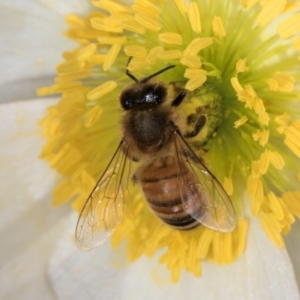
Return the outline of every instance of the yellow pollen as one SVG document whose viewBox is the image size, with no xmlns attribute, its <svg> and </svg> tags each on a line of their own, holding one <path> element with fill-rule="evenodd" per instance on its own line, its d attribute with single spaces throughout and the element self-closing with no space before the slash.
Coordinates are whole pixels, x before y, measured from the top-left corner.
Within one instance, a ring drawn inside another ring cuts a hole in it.
<svg viewBox="0 0 300 300">
<path fill-rule="evenodd" d="M 212 21 L 212 27 L 214 34 L 220 38 L 223 38 L 226 34 L 223 23 L 221 18 L 217 16 L 214 16 L 214 17 Z"/>
<path fill-rule="evenodd" d="M 250 197 L 251 201 L 251 209 L 252 213 L 254 216 L 258 216 L 260 209 L 261 206 L 264 200 L 264 194 L 262 182 L 260 178 L 257 178 L 252 175 L 251 174 L 248 178 L 247 185 L 247 192 Z"/>
<path fill-rule="evenodd" d="M 254 140 L 254 141 L 258 141 L 258 142 L 261 146 L 265 147 L 266 143 L 268 142 L 269 136 L 269 130 L 261 130 L 263 131 L 258 131 L 252 135 L 252 136 Z"/>
<path fill-rule="evenodd" d="M 143 58 L 135 57 L 130 61 L 130 63 L 127 68 L 130 71 L 135 71 L 140 70 L 146 67 L 147 66 L 146 59 L 147 58 Z"/>
<path fill-rule="evenodd" d="M 284 166 L 285 163 L 284 160 L 281 155 L 277 152 L 271 152 L 270 155 L 270 161 L 271 163 L 276 169 L 281 170 Z"/>
<path fill-rule="evenodd" d="M 261 155 L 260 159 L 259 160 L 259 168 L 260 174 L 264 175 L 267 171 L 270 163 L 271 155 L 271 151 L 267 150 L 265 150 Z"/>
<path fill-rule="evenodd" d="M 191 26 L 192 30 L 196 33 L 201 33 L 201 26 L 200 13 L 197 5 L 195 2 L 191 2 L 188 8 L 188 16 Z"/>
<path fill-rule="evenodd" d="M 238 120 L 234 122 L 234 128 L 237 128 L 244 124 L 248 121 L 248 118 L 245 116 L 244 116 Z"/>
<path fill-rule="evenodd" d="M 240 84 L 237 77 L 232 77 L 231 80 L 231 84 L 234 89 L 238 95 L 240 93 L 243 91 L 243 87 Z"/>
<path fill-rule="evenodd" d="M 158 35 L 159 40 L 167 44 L 182 45 L 182 35 L 176 33 L 168 32 L 167 33 L 163 33 Z"/>
<path fill-rule="evenodd" d="M 135 19 L 138 23 L 146 28 L 155 32 L 159 31 L 161 28 L 161 24 L 156 20 L 152 18 L 147 15 L 144 15 L 139 13 L 135 15 Z"/>
<path fill-rule="evenodd" d="M 233 246 L 234 256 L 236 257 L 240 256 L 243 252 L 245 248 L 246 241 L 248 228 L 249 226 L 249 221 L 248 223 L 247 219 L 239 219 L 237 223 L 237 230 L 234 231 L 233 234 L 234 245 Z"/>
<path fill-rule="evenodd" d="M 300 192 L 298 191 L 290 191 L 292 192 L 287 192 L 282 195 L 282 198 L 284 202 L 287 206 L 290 211 L 294 213 L 293 214 L 299 218 L 300 218 Z"/>
<path fill-rule="evenodd" d="M 97 48 L 96 44 L 92 43 L 83 48 L 76 54 L 75 58 L 79 61 L 85 61 L 96 52 Z"/>
<path fill-rule="evenodd" d="M 100 98 L 104 95 L 110 92 L 116 88 L 117 87 L 117 83 L 114 81 L 108 81 L 104 83 L 91 91 L 87 94 L 87 99 L 91 101 L 96 100 Z"/>
<path fill-rule="evenodd" d="M 99 37 L 98 40 L 100 44 L 122 44 L 126 43 L 127 39 L 125 36 L 122 36 L 118 37 Z"/>
<path fill-rule="evenodd" d="M 197 55 L 199 51 L 209 46 L 213 43 L 213 38 L 209 37 L 204 37 L 202 38 L 197 38 L 193 39 L 190 43 L 186 48 L 183 53 L 185 55 Z"/>
<path fill-rule="evenodd" d="M 226 177 L 224 179 L 223 186 L 225 190 L 229 196 L 233 194 L 233 187 L 232 178 Z"/>
<path fill-rule="evenodd" d="M 130 57 L 145 58 L 147 55 L 147 51 L 145 47 L 137 45 L 129 45 L 124 48 L 124 50 L 127 56 Z"/>
<path fill-rule="evenodd" d="M 242 72 L 248 71 L 248 67 L 246 67 L 246 60 L 248 59 L 244 58 L 246 59 L 239 59 L 237 63 L 236 64 L 236 69 L 237 73 L 244 73 Z"/>
<path fill-rule="evenodd" d="M 76 72 L 68 74 L 62 74 L 55 78 L 55 82 L 60 83 L 62 83 L 72 81 L 79 79 L 89 78 L 88 77 L 90 76 L 90 72 L 88 71 L 83 70 L 83 71 Z"/>
<path fill-rule="evenodd" d="M 284 133 L 286 138 L 285 137 L 284 142 L 296 156 L 300 157 L 300 120 L 295 120 L 291 125 L 287 127 Z"/>
<path fill-rule="evenodd" d="M 190 78 L 187 82 L 185 86 L 186 89 L 190 91 L 193 91 L 199 87 L 203 85 L 203 84 L 207 79 L 207 75 L 206 77 L 207 72 L 205 70 L 201 69 L 186 69 L 186 71 L 184 75 L 185 77 Z"/>
<path fill-rule="evenodd" d="M 84 20 L 80 17 L 76 15 L 70 14 L 66 16 L 66 23 L 71 27 L 80 27 L 84 26 Z"/>
<path fill-rule="evenodd" d="M 144 34 L 146 32 L 145 28 L 141 25 L 134 19 L 133 20 L 125 21 L 121 22 L 122 27 L 127 30 L 130 31 L 140 34 Z"/>
<path fill-rule="evenodd" d="M 278 33 L 281 38 L 288 38 L 297 33 L 300 29 L 300 13 L 299 13 L 290 17 L 286 20 L 281 23 L 277 28 L 277 31 Z"/>
<path fill-rule="evenodd" d="M 79 61 L 71 59 L 71 60 L 63 62 L 64 63 L 59 64 L 56 68 L 57 72 L 60 74 L 68 73 L 72 73 L 76 72 L 81 71 L 85 68 L 86 64 L 85 62 L 81 61 Z"/>
<path fill-rule="evenodd" d="M 82 87 L 82 83 L 78 81 L 74 82 L 64 82 L 47 87 L 44 87 L 37 90 L 37 94 L 40 96 L 44 96 L 45 95 L 58 93 L 65 92 L 69 90 L 71 90 L 77 87 L 79 88 Z"/>
<path fill-rule="evenodd" d="M 61 182 L 55 187 L 55 188 L 53 192 L 53 198 L 52 205 L 55 206 L 61 205 L 65 203 L 70 199 L 74 197 L 79 191 L 77 187 L 72 184 L 70 180 L 65 180 Z"/>
<path fill-rule="evenodd" d="M 154 5 L 151 1 L 145 0 L 137 0 L 136 3 L 137 4 L 132 5 L 133 11 L 137 14 L 148 16 L 149 18 L 156 19 L 159 17 L 159 12 L 160 14 L 158 7 Z"/>
<path fill-rule="evenodd" d="M 241 4 L 244 8 L 249 8 L 254 5 L 254 4 L 258 2 L 258 0 L 240 0 Z"/>
<path fill-rule="evenodd" d="M 104 63 L 106 56 L 105 54 L 95 54 L 91 56 L 87 59 L 87 62 L 92 65 L 102 65 Z"/>
<path fill-rule="evenodd" d="M 113 45 L 112 45 L 106 56 L 105 60 L 103 64 L 103 70 L 106 71 L 111 67 L 115 60 L 118 55 L 121 48 L 121 45 L 119 44 L 115 44 Z"/>
<path fill-rule="evenodd" d="M 290 116 L 286 114 L 282 115 L 275 117 L 275 124 L 276 122 L 279 126 L 280 125 L 276 130 L 281 134 L 283 134 L 287 127 L 290 121 Z"/>
<path fill-rule="evenodd" d="M 277 246 L 282 247 L 284 246 L 284 242 L 281 235 L 281 227 L 276 217 L 273 213 L 268 213 L 261 216 L 260 219 L 261 222 L 263 227 L 267 234 L 270 238 Z"/>
<path fill-rule="evenodd" d="M 295 38 L 293 42 L 293 48 L 296 50 L 300 50 L 300 36 L 299 36 Z"/>
<path fill-rule="evenodd" d="M 188 67 L 196 69 L 201 67 L 202 64 L 201 61 L 200 57 L 191 55 L 185 55 L 181 58 L 180 62 L 184 65 L 188 66 Z"/>
<path fill-rule="evenodd" d="M 103 110 L 101 106 L 97 105 L 96 105 L 89 111 L 85 114 L 85 127 L 87 127 L 88 128 L 93 126 L 99 118 L 102 113 Z"/>
<path fill-rule="evenodd" d="M 268 195 L 269 205 L 271 209 L 275 216 L 276 216 L 277 220 L 282 221 L 284 217 L 284 212 L 282 206 L 281 206 L 279 201 L 275 194 L 273 192 L 269 192 Z"/>
<path fill-rule="evenodd" d="M 183 0 L 175 0 L 175 2 L 178 8 L 183 15 L 187 12 L 187 7 L 186 9 L 185 1 Z"/>
<path fill-rule="evenodd" d="M 269 0 L 271 1 L 266 1 L 266 3 L 264 5 L 260 4 L 264 7 L 257 17 L 257 21 L 260 26 L 265 26 L 280 14 L 283 10 L 285 6 L 286 2 L 286 0 Z"/>
<path fill-rule="evenodd" d="M 163 53 L 164 49 L 162 48 L 164 47 L 158 46 L 156 47 L 155 47 L 149 50 L 148 54 L 146 58 L 146 62 L 149 64 L 154 64 L 158 58 L 158 55 L 162 53 Z"/>
<path fill-rule="evenodd" d="M 182 56 L 182 55 L 181 51 L 177 50 L 166 50 L 168 51 L 164 51 L 158 54 L 158 58 L 164 61 L 172 60 L 176 59 L 180 59 Z"/>
<path fill-rule="evenodd" d="M 130 14 L 131 13 L 131 9 L 127 6 L 119 4 L 114 1 L 102 0 L 91 0 L 92 4 L 96 7 L 98 7 L 111 13 L 111 14 L 118 13 L 126 13 Z"/>
<path fill-rule="evenodd" d="M 96 29 L 107 32 L 117 33 L 121 33 L 123 30 L 122 26 L 118 25 L 114 25 L 108 24 L 108 22 L 106 19 L 94 17 L 94 18 L 91 19 L 91 26 Z M 106 24 L 105 22 L 104 20 L 106 20 Z"/>
<path fill-rule="evenodd" d="M 269 90 L 274 91 L 288 92 L 292 92 L 294 88 L 294 85 L 295 81 L 294 77 L 286 73 L 280 72 L 276 72 L 271 78 L 267 80 L 267 83 Z"/>
</svg>

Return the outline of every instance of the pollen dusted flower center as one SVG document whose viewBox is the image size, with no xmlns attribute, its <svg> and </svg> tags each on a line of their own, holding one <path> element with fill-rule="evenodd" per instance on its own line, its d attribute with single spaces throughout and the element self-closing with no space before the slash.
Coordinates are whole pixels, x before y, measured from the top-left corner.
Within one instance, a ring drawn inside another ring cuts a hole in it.
<svg viewBox="0 0 300 300">
<path fill-rule="evenodd" d="M 57 66 L 57 76 L 54 85 L 39 89 L 39 95 L 59 93 L 63 96 L 58 103 L 48 109 L 47 115 L 41 122 L 47 141 L 40 155 L 65 178 L 54 190 L 54 204 L 59 205 L 71 199 L 73 208 L 80 211 L 120 141 L 119 123 L 121 110 L 118 98 L 123 88 L 133 82 L 125 73 L 126 67 L 138 79 L 148 76 L 172 64 L 175 68 L 159 75 L 158 80 L 167 83 L 174 83 L 186 89 L 189 93 L 181 112 L 188 118 L 200 112 L 207 117 L 207 123 L 201 132 L 189 142 L 204 163 L 225 188 L 235 207 L 237 218 L 237 228 L 232 233 L 220 233 L 201 226 L 195 230 L 183 231 L 174 230 L 163 223 L 151 212 L 139 189 L 134 190 L 124 210 L 124 219 L 114 232 L 111 240 L 113 247 L 117 247 L 123 240 L 127 240 L 127 256 L 131 262 L 143 255 L 151 256 L 162 248 L 164 252 L 159 261 L 170 270 L 173 283 L 178 281 L 183 268 L 197 276 L 201 276 L 201 260 L 206 259 L 219 264 L 229 264 L 242 254 L 246 244 L 248 206 L 254 216 L 260 219 L 263 228 L 276 245 L 284 246 L 282 235 L 288 233 L 296 216 L 300 217 L 299 163 L 300 151 L 299 85 L 300 17 L 298 1 L 232 1 L 136 0 L 133 5 L 127 6 L 118 1 L 93 0 L 94 10 L 86 17 L 70 15 L 66 18 L 69 28 L 65 35 L 80 43 L 76 49 L 63 53 L 64 61 Z"/>
</svg>

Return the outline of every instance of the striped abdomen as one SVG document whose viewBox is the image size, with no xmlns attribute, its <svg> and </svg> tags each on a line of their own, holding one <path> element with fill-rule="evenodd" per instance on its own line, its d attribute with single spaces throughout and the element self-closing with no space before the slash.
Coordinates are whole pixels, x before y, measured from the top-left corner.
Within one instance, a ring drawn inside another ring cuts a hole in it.
<svg viewBox="0 0 300 300">
<path fill-rule="evenodd" d="M 182 181 L 184 176 L 190 187 L 194 182 L 194 177 L 185 166 L 182 166 L 182 175 L 178 171 L 173 157 L 170 157 L 157 159 L 147 166 L 141 169 L 139 179 L 145 196 L 150 206 L 155 213 L 162 221 L 176 229 L 183 230 L 188 230 L 196 228 L 200 225 L 191 215 L 185 212 L 183 206 L 179 188 L 180 181 Z M 199 204 L 197 199 L 195 199 L 197 193 L 194 193 L 192 189 L 187 188 L 185 194 L 183 197 L 183 201 L 187 200 L 196 202 L 194 206 L 195 210 L 199 210 Z"/>
</svg>

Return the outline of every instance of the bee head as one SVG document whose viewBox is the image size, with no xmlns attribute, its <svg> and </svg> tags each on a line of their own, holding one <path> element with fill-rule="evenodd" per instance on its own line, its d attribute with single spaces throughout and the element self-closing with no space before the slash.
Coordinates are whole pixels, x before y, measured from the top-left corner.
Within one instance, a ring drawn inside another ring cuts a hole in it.
<svg viewBox="0 0 300 300">
<path fill-rule="evenodd" d="M 167 89 L 162 83 L 152 82 L 149 80 L 164 72 L 171 68 L 176 67 L 173 65 L 171 65 L 145 78 L 139 80 L 132 75 L 127 68 L 126 73 L 129 77 L 135 81 L 133 85 L 123 91 L 120 98 L 121 105 L 124 110 L 129 110 L 138 106 L 140 110 L 144 108 L 146 109 L 152 106 L 161 104 L 164 101 L 167 94 Z"/>
</svg>

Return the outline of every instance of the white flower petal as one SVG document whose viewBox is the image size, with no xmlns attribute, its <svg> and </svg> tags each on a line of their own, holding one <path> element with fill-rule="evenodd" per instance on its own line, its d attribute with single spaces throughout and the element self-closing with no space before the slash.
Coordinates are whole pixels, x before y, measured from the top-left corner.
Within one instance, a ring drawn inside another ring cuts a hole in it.
<svg viewBox="0 0 300 300">
<path fill-rule="evenodd" d="M 0 299 L 55 299 L 46 277 L 46 270 L 49 256 L 56 243 L 57 238 L 63 230 L 66 216 L 71 213 L 67 206 L 54 209 L 51 205 L 51 192 L 55 184 L 56 174 L 48 168 L 47 163 L 37 158 L 40 152 L 43 141 L 41 137 L 41 130 L 37 125 L 38 120 L 45 114 L 46 108 L 54 101 L 48 100 L 35 100 L 37 101 L 20 102 L 0 105 L 0 117 L 1 121 L 0 134 L 0 181 L 1 185 L 0 192 L 0 238 L 1 242 L 0 259 L 0 276 L 1 280 Z"/>
<path fill-rule="evenodd" d="M 0 63 L 2 71 L 0 74 L 0 102 L 5 102 L 20 99 L 29 99 L 36 96 L 35 91 L 38 87 L 49 84 L 52 84 L 54 75 L 55 66 L 62 60 L 61 55 L 62 52 L 73 48 L 75 44 L 61 34 L 68 27 L 65 23 L 65 14 L 72 13 L 85 14 L 88 10 L 89 2 L 80 0 L 59 1 L 47 0 L 38 1 L 34 0 L 18 0 L 12 1 L 0 0 Z"/>
<path fill-rule="evenodd" d="M 287 249 L 291 259 L 295 272 L 296 277 L 298 284 L 299 287 L 300 285 L 300 261 L 299 257 L 300 241 L 300 224 L 299 220 L 295 220 L 297 221 L 293 224 L 292 229 L 290 233 L 284 237 L 286 244 Z"/>
<path fill-rule="evenodd" d="M 56 293 L 60 299 L 99 299 L 99 294 L 104 299 L 185 299 L 183 298 L 194 299 L 201 297 L 205 299 L 247 299 L 251 300 L 264 299 L 299 299 L 299 292 L 294 276 L 293 269 L 286 251 L 277 248 L 268 238 L 256 219 L 251 219 L 250 230 L 245 254 L 233 264 L 228 266 L 217 266 L 210 263 L 203 263 L 203 274 L 201 278 L 197 278 L 189 274 L 184 274 L 178 284 L 170 284 L 168 278 L 169 274 L 163 266 L 157 264 L 158 256 L 152 259 L 142 258 L 132 264 L 126 263 L 125 250 L 111 250 L 108 242 L 96 250 L 86 253 L 81 252 L 75 248 L 73 239 L 68 241 L 63 238 L 53 255 L 49 267 L 49 278 Z"/>
</svg>

